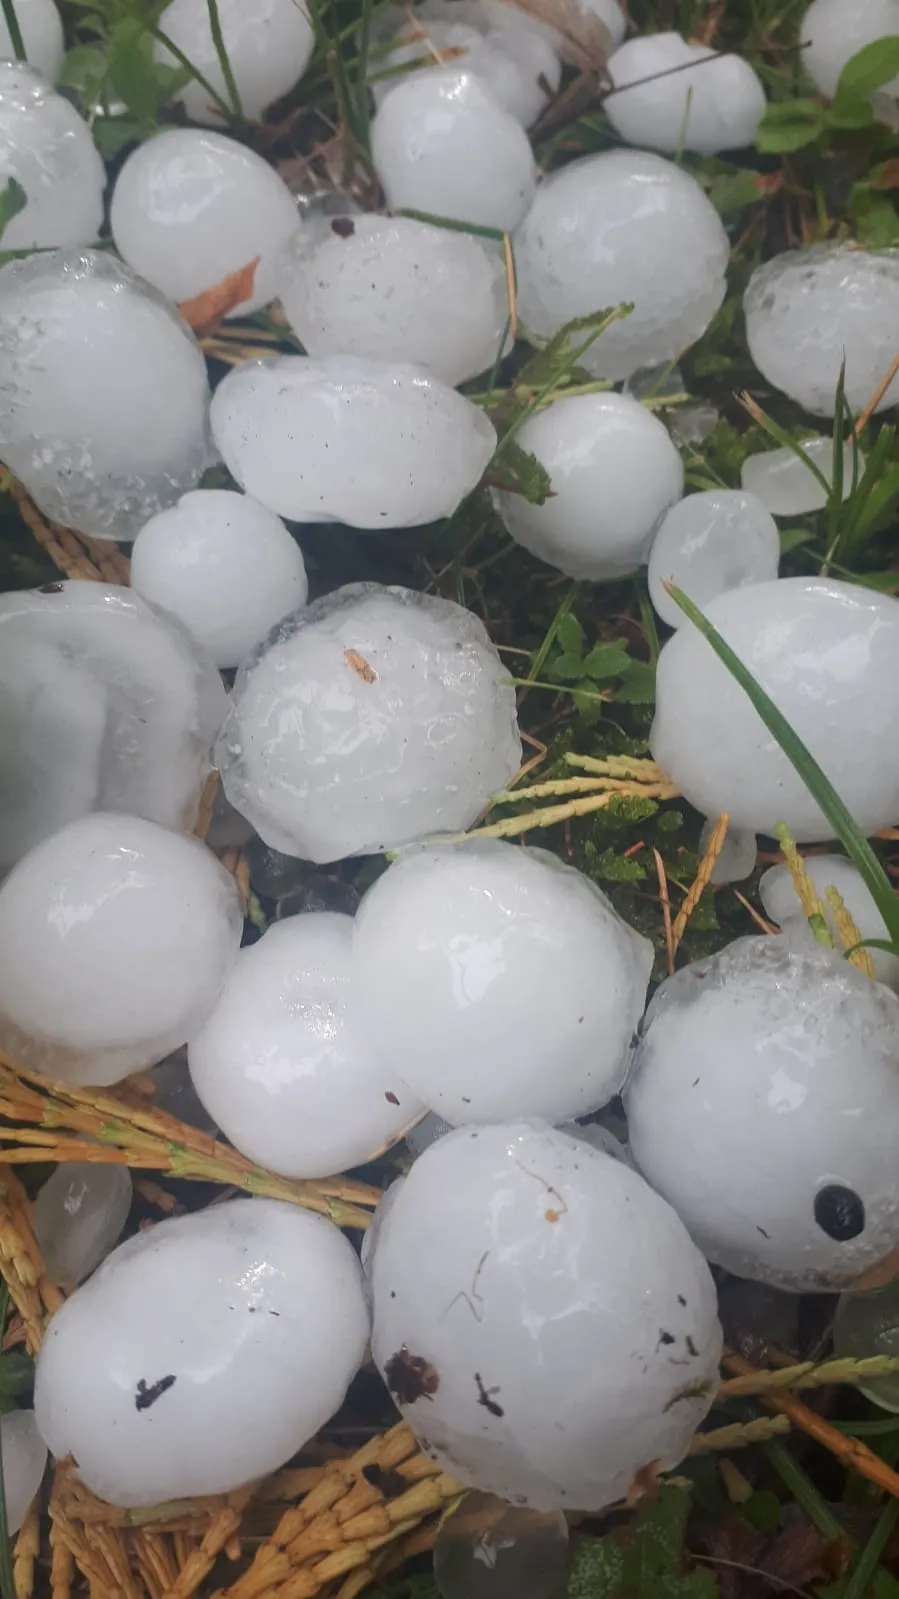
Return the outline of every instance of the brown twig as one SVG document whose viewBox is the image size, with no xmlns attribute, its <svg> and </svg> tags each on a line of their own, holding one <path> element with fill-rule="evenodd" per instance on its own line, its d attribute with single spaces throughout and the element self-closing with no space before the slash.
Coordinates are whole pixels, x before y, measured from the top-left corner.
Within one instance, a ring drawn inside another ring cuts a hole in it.
<svg viewBox="0 0 899 1599">
<path fill-rule="evenodd" d="M 706 851 L 700 864 L 696 877 L 674 922 L 672 934 L 672 939 L 675 951 L 681 941 L 690 917 L 693 913 L 711 879 L 714 868 L 724 846 L 730 818 L 727 812 L 718 817 L 709 839 Z"/>
<path fill-rule="evenodd" d="M 657 848 L 653 847 L 652 853 L 654 858 L 658 882 L 660 904 L 662 912 L 666 949 L 666 967 L 669 977 L 674 971 L 676 949 L 673 934 L 670 897 L 666 871 L 662 857 Z"/>
</svg>

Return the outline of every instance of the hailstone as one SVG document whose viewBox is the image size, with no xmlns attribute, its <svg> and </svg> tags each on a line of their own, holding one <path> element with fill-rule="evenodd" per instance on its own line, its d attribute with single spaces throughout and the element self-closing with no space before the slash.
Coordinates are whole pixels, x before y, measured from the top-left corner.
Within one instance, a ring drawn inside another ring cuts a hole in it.
<svg viewBox="0 0 899 1599">
<path fill-rule="evenodd" d="M 10 262 L 0 270 L 0 348 L 5 366 L 0 394 L 0 459 L 21 479 L 44 515 L 91 536 L 132 540 L 147 518 L 195 485 L 213 458 L 208 429 L 209 388 L 204 358 L 189 328 L 166 300 L 109 253 L 59 251 Z"/>
<path fill-rule="evenodd" d="M 721 54 L 703 45 L 689 43 L 677 32 L 661 32 L 630 39 L 611 55 L 606 66 L 613 89 L 604 96 L 603 108 L 614 130 L 628 143 L 672 153 L 685 149 L 708 155 L 753 145 L 766 105 L 764 89 L 754 69 L 737 54 Z"/>
<path fill-rule="evenodd" d="M 105 166 L 95 146 L 89 128 L 68 100 L 54 91 L 40 74 L 21 62 L 0 60 L 0 190 L 13 178 L 24 188 L 27 202 L 23 210 L 9 220 L 3 231 L 3 250 L 19 250 L 89 244 L 96 240 L 103 218 L 103 197 L 106 180 Z"/>
<path fill-rule="evenodd" d="M 531 504 L 523 495 L 505 491 L 494 492 L 494 502 L 513 540 L 572 577 L 594 580 L 616 577 L 633 570 L 646 559 L 656 523 L 683 492 L 683 465 L 664 425 L 636 400 L 619 393 L 598 393 L 561 399 L 530 416 L 516 438 L 521 448 L 534 454 L 550 476 L 552 494 L 542 505 Z"/>
<path fill-rule="evenodd" d="M 40 1486 L 47 1462 L 47 1448 L 39 1434 L 34 1411 L 30 1409 L 15 1409 L 4 1414 L 0 1420 L 0 1438 L 7 1531 L 11 1536 L 18 1531 Z"/>
<path fill-rule="evenodd" d="M 126 1223 L 132 1202 L 132 1177 L 127 1166 L 86 1161 L 62 1161 L 39 1191 L 34 1202 L 32 1218 L 35 1237 L 50 1281 L 70 1289 L 90 1275 L 116 1244 Z"/>
<path fill-rule="evenodd" d="M 757 861 L 758 849 L 756 835 L 752 832 L 728 827 L 722 847 L 711 869 L 710 882 L 716 886 L 742 881 L 754 871 Z M 699 837 L 699 850 L 701 856 L 705 853 L 718 820 L 709 818 L 702 826 Z"/>
<path fill-rule="evenodd" d="M 15 12 L 22 36 L 28 65 L 36 70 L 49 83 L 55 83 L 62 64 L 65 48 L 62 20 L 55 0 L 14 0 Z M 15 53 L 4 14 L 0 10 L 0 60 L 12 61 Z"/>
<path fill-rule="evenodd" d="M 828 97 L 834 95 L 841 72 L 851 57 L 867 45 L 899 34 L 899 0 L 842 0 L 813 0 L 806 11 L 800 29 L 801 62 L 820 91 Z M 899 95 L 899 77 L 883 87 L 893 96 Z"/>
<path fill-rule="evenodd" d="M 355 921 L 355 961 L 359 1000 L 376 1048 L 430 1109 L 453 1124 L 493 1122 L 514 1116 L 533 1116 L 555 1122 L 586 1114 L 607 1103 L 621 1089 L 632 1037 L 643 1010 L 653 958 L 651 943 L 625 924 L 592 881 L 545 850 L 524 849 L 499 840 L 473 839 L 460 844 L 433 845 L 403 854 L 365 895 Z"/>
<path fill-rule="evenodd" d="M 828 579 L 791 578 L 759 583 L 720 595 L 704 608 L 708 617 L 814 755 L 865 834 L 891 824 L 899 817 L 899 748 L 892 734 L 899 716 L 899 601 L 865 588 Z M 831 839 L 833 829 L 743 691 L 700 633 L 690 624 L 680 628 L 661 650 L 656 679 L 656 712 L 651 735 L 652 754 L 693 805 L 708 817 L 728 812 L 735 827 L 771 835 L 780 821 L 802 842 Z"/>
<path fill-rule="evenodd" d="M 536 1508 L 596 1511 L 624 1497 L 637 1474 L 651 1464 L 664 1470 L 678 1464 L 715 1395 L 721 1340 L 712 1275 L 673 1211 L 627 1165 L 539 1123 L 518 1122 L 450 1134 L 420 1156 L 381 1223 L 371 1266 L 374 1307 L 373 1358 L 426 1453 L 463 1483 Z"/>
<path fill-rule="evenodd" d="M 771 451 L 757 452 L 746 457 L 741 468 L 741 480 L 744 490 L 756 496 L 774 516 L 795 516 L 823 509 L 827 503 L 827 496 L 823 486 L 791 448 L 783 447 Z M 818 435 L 798 441 L 801 450 L 831 485 L 833 481 L 833 439 Z M 863 473 L 865 460 L 864 454 L 847 441 L 843 444 L 843 475 L 842 500 L 846 500 L 852 491 L 854 453 L 858 454 L 858 477 Z"/>
<path fill-rule="evenodd" d="M 803 865 L 817 893 L 838 949 L 840 941 L 826 895 L 827 887 L 835 888 L 863 938 L 885 940 L 890 936 L 869 889 L 857 869 L 844 856 L 832 854 L 806 855 Z M 767 915 L 781 927 L 784 937 L 792 943 L 811 944 L 814 937 L 795 890 L 788 867 L 776 864 L 765 872 L 759 881 L 759 896 Z M 871 947 L 868 952 L 878 979 L 894 989 L 899 989 L 899 957 Z"/>
<path fill-rule="evenodd" d="M 223 44 L 235 80 L 243 114 L 250 119 L 260 119 L 267 108 L 293 88 L 305 71 L 314 48 L 314 32 L 304 0 L 218 0 L 217 8 Z M 207 0 L 172 0 L 159 17 L 159 29 L 228 104 L 229 94 L 211 26 L 212 11 Z M 214 125 L 222 123 L 222 111 L 199 80 L 192 78 L 175 95 L 192 121 Z M 175 69 L 183 65 L 159 38 L 155 48 L 156 59 Z"/>
<path fill-rule="evenodd" d="M 41 1435 L 57 1458 L 74 1455 L 81 1481 L 98 1496 L 118 1506 L 151 1506 L 165 1500 L 227 1492 L 277 1469 L 335 1413 L 366 1351 L 368 1317 L 359 1264 L 349 1243 L 331 1223 L 284 1202 L 243 1198 L 157 1224 L 120 1245 L 51 1320 L 37 1363 L 34 1404 Z"/>
<path fill-rule="evenodd" d="M 701 608 L 719 594 L 777 576 L 780 553 L 779 535 L 771 514 L 752 493 L 726 490 L 712 490 L 691 494 L 672 507 L 663 518 L 654 537 L 648 563 L 649 594 L 655 610 L 668 625 L 676 629 L 686 621 L 685 615 L 663 585 L 670 580 Z"/>
<path fill-rule="evenodd" d="M 122 815 L 98 813 L 70 823 L 29 853 L 13 869 L 0 888 L 0 1048 L 20 1064 L 66 1081 L 104 1085 L 154 1063 L 196 1033 L 212 1010 L 237 953 L 243 925 L 239 897 L 234 881 L 204 844 L 151 822 Z"/>
<path fill-rule="evenodd" d="M 237 679 L 230 712 L 215 755 L 228 796 L 271 847 L 320 863 L 401 846 L 440 831 L 461 831 L 472 824 L 489 799 L 513 777 L 521 761 L 514 688 L 479 619 L 453 602 L 396 587 L 350 584 L 284 622 L 278 635 L 246 662 Z"/>
<path fill-rule="evenodd" d="M 648 1010 L 625 1095 L 631 1146 L 639 1170 L 677 1212 L 706 1257 L 731 1272 L 794 1292 L 838 1291 L 884 1261 L 899 1244 L 899 1190 L 894 1153 L 899 1133 L 899 998 L 827 948 L 792 949 L 779 937 L 743 938 L 712 957 L 696 961 L 663 982 Z"/>
<path fill-rule="evenodd" d="M 857 1360 L 880 1356 L 895 1358 L 899 1355 L 899 1283 L 893 1281 L 888 1286 L 869 1292 L 850 1292 L 840 1298 L 833 1328 L 834 1354 L 836 1358 Z M 859 1390 L 878 1407 L 895 1414 L 899 1411 L 899 1371 L 887 1376 L 858 1383 Z"/>
</svg>

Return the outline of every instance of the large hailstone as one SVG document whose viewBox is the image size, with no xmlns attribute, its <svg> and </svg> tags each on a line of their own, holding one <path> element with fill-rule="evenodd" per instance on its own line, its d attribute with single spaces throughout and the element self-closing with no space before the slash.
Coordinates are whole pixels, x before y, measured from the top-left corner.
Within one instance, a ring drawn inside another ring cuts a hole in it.
<svg viewBox="0 0 899 1599">
<path fill-rule="evenodd" d="M 89 1276 L 117 1243 L 128 1217 L 132 1201 L 132 1177 L 127 1166 L 86 1160 L 61 1162 L 35 1197 L 32 1216 L 35 1237 L 49 1280 L 69 1290 Z"/>
<path fill-rule="evenodd" d="M 400 1080 L 395 1068 L 378 1058 L 373 1041 L 359 1017 L 351 982 L 353 926 L 350 916 L 325 912 L 297 916 L 271 925 L 259 942 L 240 953 L 215 1009 L 188 1048 L 192 1082 L 204 1106 L 231 1142 L 252 1161 L 291 1178 L 317 1178 L 360 1165 L 393 1142 L 424 1109 Z"/>
<path fill-rule="evenodd" d="M 474 839 L 461 844 L 433 845 L 402 855 L 365 895 L 355 923 L 355 961 L 360 1002 L 379 1053 L 432 1111 L 455 1125 L 531 1115 L 555 1122 L 587 1114 L 608 1102 L 620 1089 L 628 1063 L 630 1042 L 643 1010 L 653 957 L 651 944 L 622 921 L 594 883 L 544 850 L 525 849 L 497 840 Z"/>
<path fill-rule="evenodd" d="M 28 1409 L 16 1409 L 3 1415 L 0 1421 L 0 1449 L 2 1453 L 3 1486 L 6 1511 L 7 1532 L 12 1535 L 18 1531 L 40 1486 L 47 1463 L 47 1448 L 38 1431 L 34 1410 Z"/>
<path fill-rule="evenodd" d="M 550 476 L 552 495 L 541 505 L 531 504 L 522 495 L 497 490 L 493 500 L 512 538 L 546 562 L 575 578 L 595 580 L 617 577 L 638 567 L 647 557 L 656 523 L 683 491 L 682 460 L 664 425 L 636 400 L 624 394 L 600 393 L 563 398 L 530 416 L 516 439 L 521 448 L 534 454 Z"/>
<path fill-rule="evenodd" d="M 240 1199 L 161 1223 L 121 1244 L 51 1320 L 36 1367 L 35 1410 L 42 1437 L 57 1458 L 74 1455 L 82 1482 L 105 1501 L 122 1506 L 151 1506 L 165 1500 L 227 1492 L 279 1468 L 335 1413 L 362 1360 L 369 1329 L 360 1267 L 350 1244 L 331 1223 L 284 1202 Z"/>
<path fill-rule="evenodd" d="M 651 1465 L 667 1470 L 679 1463 L 715 1395 L 721 1340 L 711 1273 L 673 1211 L 625 1164 L 539 1123 L 519 1122 L 486 1128 L 456 1130 L 420 1156 L 380 1223 L 371 1267 L 374 1307 L 373 1358 L 424 1450 L 462 1483 L 535 1508 L 596 1511 L 624 1497 L 638 1472 Z"/>
<path fill-rule="evenodd" d="M 851 57 L 873 42 L 899 35 L 899 0 L 838 0 L 813 0 L 806 11 L 800 29 L 801 63 L 820 91 L 829 97 L 834 94 L 840 74 Z M 883 88 L 889 95 L 899 95 L 899 78 L 895 78 Z"/>
<path fill-rule="evenodd" d="M 368 360 L 352 355 L 334 355 L 318 360 L 291 355 L 247 362 L 233 369 L 215 391 L 211 409 L 212 434 L 226 464 L 243 489 L 279 515 L 298 521 L 337 521 L 372 530 L 421 525 L 449 515 L 480 480 L 497 442 L 494 427 L 480 409 L 436 378 L 412 365 Z"/>
<path fill-rule="evenodd" d="M 397 587 L 350 584 L 288 619 L 276 636 L 243 666 L 236 683 L 231 708 L 215 754 L 228 798 L 273 848 L 319 863 L 408 844 L 438 832 L 462 831 L 472 824 L 492 794 L 503 788 L 519 767 L 521 755 L 513 686 L 479 619 L 453 602 Z"/>
<path fill-rule="evenodd" d="M 899 748 L 893 735 L 899 713 L 899 601 L 864 588 L 827 579 L 790 578 L 760 583 L 723 594 L 709 603 L 705 613 L 811 751 L 866 835 L 899 819 Z M 651 735 L 652 754 L 695 807 L 710 818 L 727 811 L 735 827 L 771 835 L 782 821 L 800 842 L 831 839 L 833 829 L 743 691 L 697 629 L 688 624 L 664 645 L 658 662 L 655 717 Z"/>
<path fill-rule="evenodd" d="M 314 32 L 304 0 L 218 0 L 217 9 L 224 47 L 236 84 L 243 113 L 249 119 L 260 119 L 267 108 L 293 88 L 305 71 L 314 48 Z M 207 0 L 172 0 L 159 19 L 159 28 L 229 105 L 229 94 L 211 25 L 211 9 Z M 192 77 L 175 95 L 191 120 L 202 124 L 221 125 L 223 113 L 200 82 Z M 153 48 L 157 60 L 179 70 L 182 64 L 159 39 Z"/>
<path fill-rule="evenodd" d="M 41 589 L 0 595 L 0 738 L 5 754 L 0 787 L 0 869 L 6 868 L 64 824 L 95 810 L 121 811 L 186 830 L 193 827 L 209 765 L 210 747 L 227 714 L 228 702 L 217 671 L 195 653 L 180 627 L 157 613 L 130 589 L 87 581 L 49 583 Z"/>
<path fill-rule="evenodd" d="M 606 67 L 613 87 L 603 100 L 603 108 L 614 130 L 628 143 L 672 153 L 685 149 L 708 155 L 753 145 L 766 105 L 764 89 L 752 66 L 735 54 L 721 54 L 703 45 L 691 44 L 675 31 L 643 35 L 627 42 L 610 57 Z"/>
<path fill-rule="evenodd" d="M 15 13 L 22 35 L 27 63 L 49 83 L 55 82 L 62 64 L 65 48 L 62 20 L 55 0 L 14 0 Z M 15 52 L 4 15 L 0 9 L 0 60 L 13 62 Z"/>
<path fill-rule="evenodd" d="M 234 881 L 204 844 L 156 824 L 127 816 L 98 813 L 68 824 L 24 857 L 0 886 L 0 1047 L 22 1065 L 65 1081 L 105 1085 L 154 1063 L 197 1032 L 210 1014 L 238 951 L 242 927 L 240 900 Z"/>
<path fill-rule="evenodd" d="M 899 250 L 868 251 L 852 245 L 822 244 L 779 254 L 753 271 L 744 298 L 747 341 L 753 361 L 767 381 L 815 415 L 833 416 L 841 365 L 845 362 L 845 399 L 855 413 L 868 403 L 890 366 L 894 351 L 883 337 L 883 326 L 899 323 Z M 893 406 L 899 398 L 899 376 L 895 377 L 876 406 L 877 411 Z"/>
<path fill-rule="evenodd" d="M 103 218 L 103 198 L 106 180 L 105 168 L 88 127 L 68 100 L 53 90 L 39 73 L 20 62 L 0 60 L 0 189 L 12 178 L 25 190 L 27 205 L 3 228 L 3 250 L 17 250 L 91 244 L 97 237 Z"/>
<path fill-rule="evenodd" d="M 754 453 L 745 457 L 741 470 L 741 480 L 744 490 L 755 496 L 776 516 L 794 516 L 821 510 L 828 504 L 825 488 L 790 447 L 783 447 L 774 450 Z M 833 438 L 818 436 L 797 441 L 802 452 L 832 486 L 833 480 Z M 842 499 L 846 500 L 852 492 L 854 454 L 858 455 L 858 478 L 862 475 L 865 465 L 865 455 L 847 439 L 843 446 L 843 466 Z"/>
<path fill-rule="evenodd" d="M 780 552 L 779 533 L 770 513 L 752 493 L 726 490 L 711 490 L 688 495 L 666 513 L 655 535 L 649 557 L 648 576 L 650 598 L 657 613 L 670 626 L 677 629 L 686 621 L 685 615 L 663 585 L 671 581 L 701 608 L 721 593 L 777 577 Z"/>
<path fill-rule="evenodd" d="M 625 379 L 640 368 L 672 361 L 701 336 L 725 297 L 729 243 L 718 214 L 696 181 L 674 164 L 648 151 L 619 150 L 585 157 L 557 171 L 541 186 L 515 240 L 520 316 L 531 334 L 549 339 L 570 319 L 631 302 L 633 313 L 604 331 L 579 360 L 596 377 Z"/>
<path fill-rule="evenodd" d="M 856 868 L 844 856 L 833 854 L 806 855 L 803 864 L 818 896 L 837 948 L 842 946 L 826 895 L 828 886 L 836 889 L 863 939 L 888 940 L 889 933 L 869 889 Z M 759 895 L 766 914 L 780 926 L 784 937 L 792 943 L 808 945 L 814 942 L 814 936 L 796 892 L 790 872 L 785 865 L 775 865 L 765 872 L 759 881 Z M 868 951 L 878 979 L 894 989 L 899 989 L 899 957 L 872 947 Z"/>
<path fill-rule="evenodd" d="M 20 478 L 44 515 L 93 536 L 130 541 L 149 517 L 195 485 L 214 457 L 208 431 L 209 388 L 204 357 L 190 329 L 166 300 L 110 254 L 92 251 L 59 251 L 10 262 L 0 270 L 0 342 L 4 363 L 0 400 L 0 458 Z"/>
<path fill-rule="evenodd" d="M 899 1192 L 894 1155 L 899 1132 L 899 999 L 828 948 L 791 949 L 782 937 L 743 938 L 710 958 L 696 961 L 664 982 L 648 1009 L 625 1097 L 632 1151 L 639 1170 L 676 1210 L 706 1257 L 731 1272 L 795 1292 L 832 1291 L 848 1285 L 884 1261 L 899 1244 Z"/>
</svg>

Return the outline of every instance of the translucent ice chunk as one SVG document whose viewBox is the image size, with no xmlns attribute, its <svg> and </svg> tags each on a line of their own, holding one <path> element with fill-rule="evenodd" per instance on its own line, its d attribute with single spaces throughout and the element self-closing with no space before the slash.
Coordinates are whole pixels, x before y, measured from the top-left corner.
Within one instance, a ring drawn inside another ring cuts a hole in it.
<svg viewBox="0 0 899 1599">
<path fill-rule="evenodd" d="M 867 589 L 830 580 L 789 578 L 730 591 L 707 604 L 706 614 L 816 757 L 865 834 L 894 822 L 899 815 L 899 749 L 891 733 L 899 713 L 899 601 Z M 778 822 L 784 822 L 800 842 L 832 838 L 832 830 L 788 759 L 765 728 L 746 695 L 693 626 L 683 626 L 663 647 L 658 664 L 656 714 L 651 736 L 653 755 L 697 808 L 712 818 L 727 810 L 735 827 L 771 835 Z"/>
<path fill-rule="evenodd" d="M 531 333 L 548 338 L 574 317 L 633 302 L 633 313 L 604 332 L 579 362 L 596 376 L 621 380 L 640 368 L 672 360 L 702 335 L 724 298 L 729 247 L 719 216 L 695 180 L 672 163 L 648 151 L 618 150 L 583 158 L 554 173 L 541 187 L 515 239 L 520 315 Z"/>
<path fill-rule="evenodd" d="M 899 0 L 853 0 L 848 6 L 844 0 L 814 0 L 805 13 L 800 32 L 801 63 L 821 92 L 829 97 L 834 94 L 841 71 L 851 57 L 868 44 L 899 34 Z M 899 78 L 894 78 L 884 89 L 893 96 L 899 95 Z"/>
<path fill-rule="evenodd" d="M 24 189 L 28 204 L 6 224 L 3 234 L 3 250 L 16 250 L 90 244 L 96 239 L 103 217 L 103 197 L 106 180 L 105 168 L 86 124 L 67 99 L 53 91 L 41 75 L 23 63 L 0 60 L 0 189 L 12 178 Z"/>
<path fill-rule="evenodd" d="M 780 553 L 779 535 L 772 517 L 761 501 L 750 493 L 725 490 L 711 490 L 688 495 L 666 513 L 655 535 L 649 557 L 648 575 L 650 598 L 661 619 L 676 629 L 686 621 L 684 613 L 665 589 L 664 583 L 671 580 L 702 608 L 720 593 L 777 576 Z"/>
<path fill-rule="evenodd" d="M 410 365 L 367 360 L 351 355 L 333 355 L 318 361 L 292 355 L 248 362 L 232 370 L 216 390 L 210 410 L 214 437 L 229 470 L 242 487 L 278 514 L 300 522 L 337 520 L 361 528 L 382 529 L 420 525 L 450 514 L 480 479 L 496 445 L 495 429 L 480 409 L 439 380 Z"/>
<path fill-rule="evenodd" d="M 62 20 L 55 0 L 15 0 L 15 13 L 22 34 L 27 63 L 51 84 L 57 80 L 65 49 Z M 15 53 L 4 16 L 0 11 L 0 60 L 14 61 Z"/>
<path fill-rule="evenodd" d="M 835 1358 L 858 1360 L 881 1356 L 896 1358 L 899 1353 L 899 1283 L 894 1281 L 885 1287 L 871 1292 L 845 1294 L 840 1299 L 833 1330 Z M 899 1372 L 858 1385 L 864 1395 L 883 1410 L 893 1413 L 899 1412 Z"/>
<path fill-rule="evenodd" d="M 840 943 L 832 913 L 826 899 L 826 889 L 830 886 L 835 888 L 864 939 L 888 939 L 888 932 L 871 894 L 856 868 L 843 855 L 819 854 L 804 857 L 805 868 L 817 892 L 838 948 Z M 775 865 L 764 873 L 759 884 L 759 895 L 767 915 L 782 928 L 785 937 L 792 943 L 814 943 L 814 936 L 803 911 L 786 865 Z M 872 948 L 868 951 L 879 980 L 899 990 L 899 958 L 885 951 Z"/>
<path fill-rule="evenodd" d="M 665 32 L 644 35 L 626 42 L 609 59 L 607 69 L 614 89 L 603 99 L 603 109 L 616 132 L 629 143 L 674 154 L 681 148 L 707 155 L 752 145 L 766 104 L 764 89 L 754 69 L 738 55 L 719 53 L 703 45 L 688 43 L 679 33 Z"/>
<path fill-rule="evenodd" d="M 11 262 L 0 270 L 0 354 L 4 380 L 0 393 L 0 458 L 23 482 L 45 515 L 92 536 L 132 540 L 147 518 L 195 485 L 213 458 L 207 423 L 209 391 L 204 358 L 190 330 L 167 301 L 108 253 L 60 251 Z"/>
<path fill-rule="evenodd" d="M 513 687 L 479 619 L 452 602 L 399 588 L 352 584 L 336 591 L 284 623 L 279 635 L 243 666 L 215 755 L 228 796 L 272 847 L 320 863 L 399 846 L 441 831 L 459 831 L 471 825 L 490 796 L 506 784 L 521 763 Z"/>
<path fill-rule="evenodd" d="M 3 1480 L 8 1533 L 13 1534 L 18 1531 L 40 1486 L 47 1461 L 47 1448 L 39 1434 L 34 1411 L 29 1409 L 17 1409 L 3 1415 L 0 1421 L 0 1447 L 2 1451 Z"/>
<path fill-rule="evenodd" d="M 494 502 L 511 536 L 531 552 L 572 577 L 594 580 L 615 577 L 633 570 L 646 559 L 656 522 L 683 492 L 683 463 L 663 424 L 640 403 L 624 394 L 603 393 L 562 398 L 528 418 L 516 439 L 522 449 L 534 454 L 549 474 L 553 493 L 541 506 L 529 503 L 522 495 L 497 491 Z"/>
<path fill-rule="evenodd" d="M 544 1512 L 508 1504 L 504 1499 L 474 1491 L 467 1493 L 452 1515 L 445 1518 L 438 1531 L 434 1549 L 434 1582 L 441 1599 L 517 1599 L 524 1593 L 531 1599 L 555 1599 L 564 1591 L 571 1557 L 568 1522 L 561 1511 Z"/>
<path fill-rule="evenodd" d="M 33 1209 L 34 1232 L 50 1281 L 69 1289 L 89 1276 L 117 1243 L 128 1216 L 132 1199 L 132 1179 L 128 1167 L 87 1161 L 63 1161 L 38 1192 Z"/>
<path fill-rule="evenodd" d="M 304 0 L 217 0 L 223 45 L 232 69 L 244 116 L 258 120 L 268 107 L 294 87 L 305 71 L 314 47 L 314 33 Z M 159 27 L 228 105 L 229 95 L 210 23 L 211 10 L 206 0 L 172 0 L 160 17 Z M 201 82 L 192 77 L 175 95 L 193 122 L 220 126 L 224 116 Z M 180 69 L 181 63 L 160 40 L 155 46 L 156 59 Z"/>
<path fill-rule="evenodd" d="M 712 868 L 710 882 L 716 886 L 742 881 L 752 873 L 756 866 L 758 850 L 756 834 L 728 827 L 723 846 Z M 709 819 L 703 824 L 699 838 L 699 851 L 702 856 L 707 848 L 718 819 Z"/>
<path fill-rule="evenodd" d="M 741 479 L 744 490 L 757 497 L 773 515 L 794 516 L 823 509 L 828 501 L 824 488 L 791 449 L 784 447 L 748 455 L 742 464 Z M 798 441 L 802 450 L 831 484 L 833 480 L 833 438 L 819 436 Z M 851 494 L 853 479 L 853 451 L 851 442 L 847 441 L 843 449 L 843 501 Z M 863 452 L 859 451 L 859 478 L 864 470 L 865 458 Z"/>
</svg>

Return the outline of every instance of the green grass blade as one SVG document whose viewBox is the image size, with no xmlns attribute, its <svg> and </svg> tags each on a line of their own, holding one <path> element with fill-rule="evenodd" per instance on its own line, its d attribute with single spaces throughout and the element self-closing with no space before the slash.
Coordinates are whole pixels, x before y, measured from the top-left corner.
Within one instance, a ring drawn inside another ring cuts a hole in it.
<svg viewBox="0 0 899 1599">
<path fill-rule="evenodd" d="M 245 120 L 239 92 L 222 31 L 218 0 L 207 0 L 207 5 L 211 34 L 228 93 L 232 114 L 237 121 Z"/>
<path fill-rule="evenodd" d="M 147 29 L 152 35 L 191 75 L 200 85 L 208 95 L 211 103 L 215 104 L 227 121 L 233 125 L 236 119 L 229 103 L 223 98 L 199 69 L 162 28 L 152 23 Z M 5 0 L 0 0 L 1 5 Z"/>
<path fill-rule="evenodd" d="M 0 5 L 16 59 L 20 61 L 26 61 L 27 57 L 22 34 L 15 8 L 14 0 L 0 0 Z"/>
<path fill-rule="evenodd" d="M 899 1518 L 899 1500 L 891 1499 L 882 1512 L 872 1533 L 847 1581 L 842 1599 L 867 1599 L 878 1570 L 881 1559 Z"/>
</svg>

